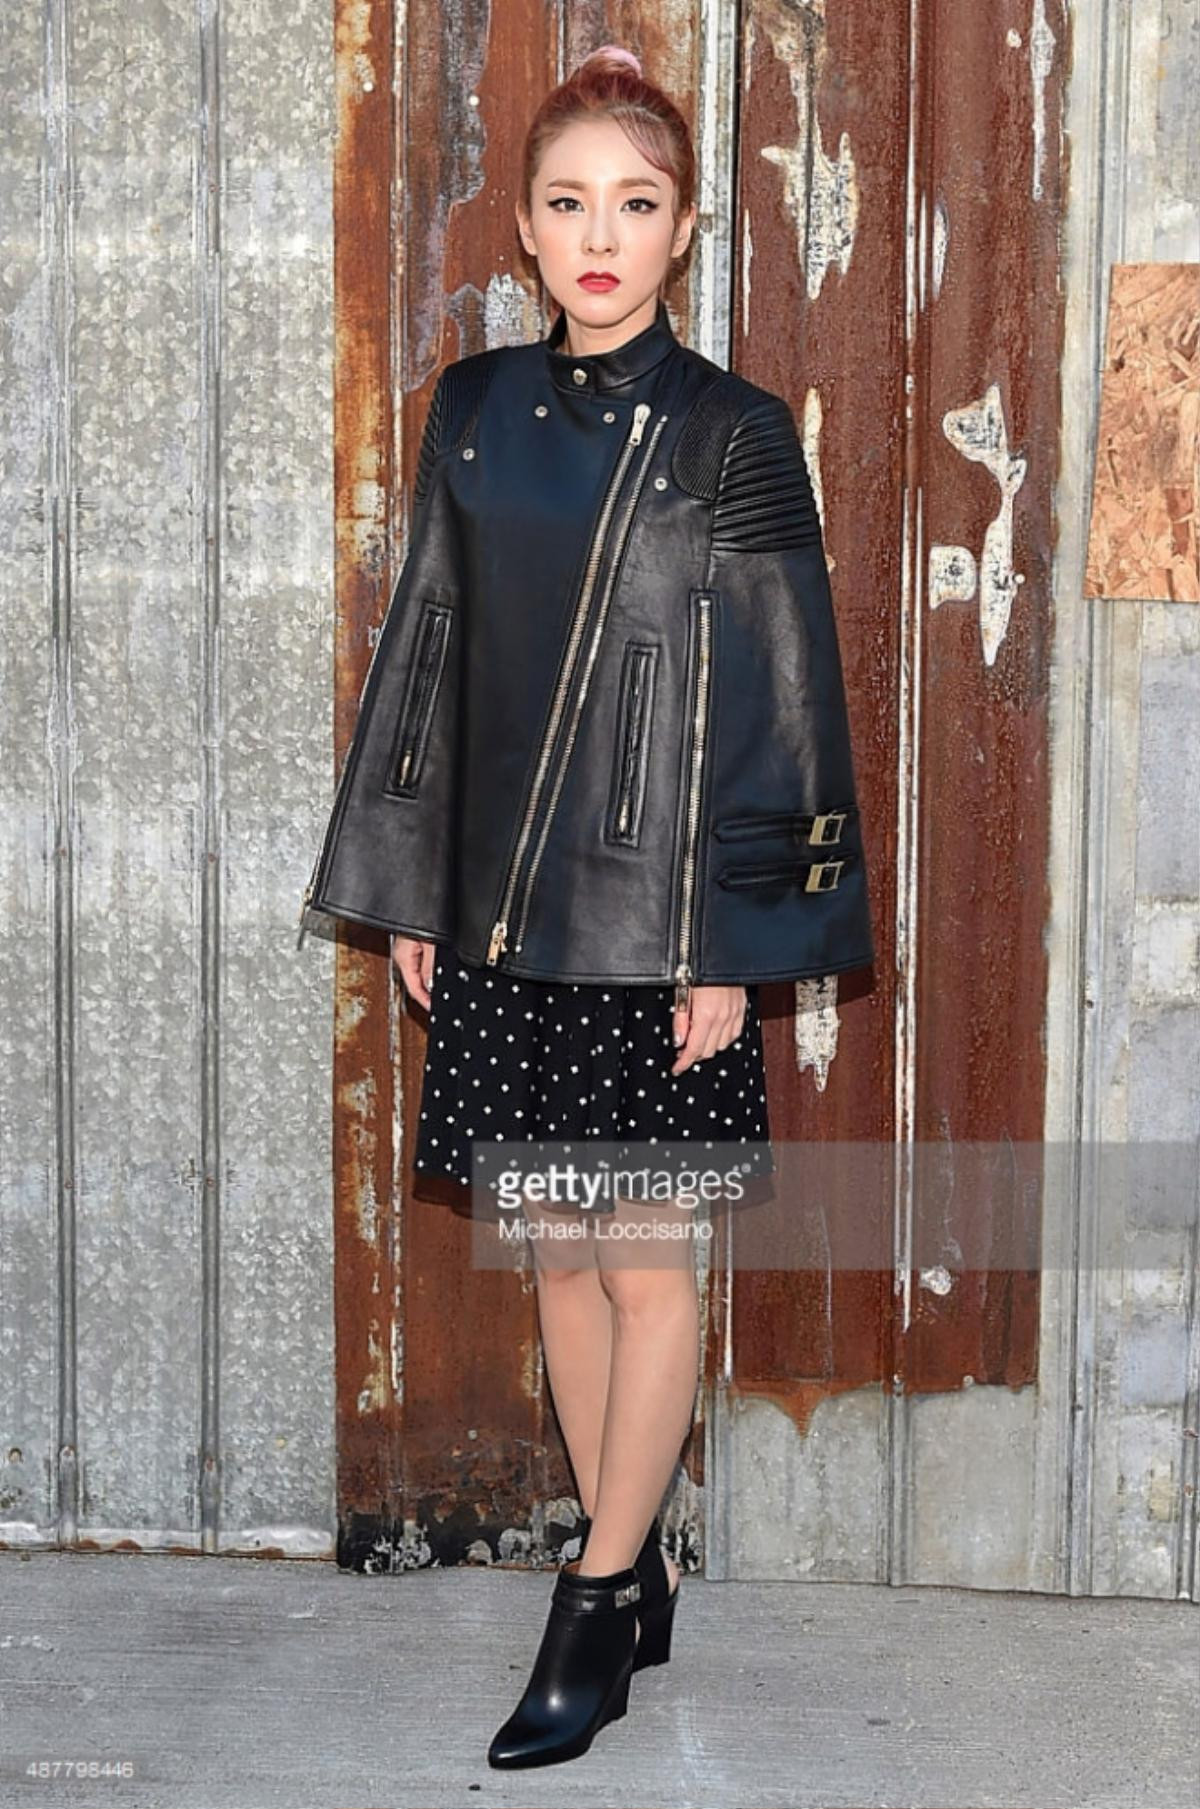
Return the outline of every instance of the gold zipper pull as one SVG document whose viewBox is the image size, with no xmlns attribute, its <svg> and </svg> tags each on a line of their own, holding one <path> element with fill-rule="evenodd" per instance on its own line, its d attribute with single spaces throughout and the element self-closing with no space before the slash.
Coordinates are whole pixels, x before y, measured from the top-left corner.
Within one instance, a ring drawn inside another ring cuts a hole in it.
<svg viewBox="0 0 1200 1809">
<path fill-rule="evenodd" d="M 503 920 L 499 920 L 494 926 L 492 931 L 487 954 L 487 964 L 495 964 L 501 951 L 507 947 L 507 923 Z"/>
<path fill-rule="evenodd" d="M 691 986 L 691 970 L 687 963 L 681 963 L 676 971 L 674 1007 L 676 1011 L 689 1009 Z"/>
<path fill-rule="evenodd" d="M 641 443 L 644 426 L 651 412 L 650 404 L 642 403 L 635 406 L 633 421 L 628 444 L 637 445 Z"/>
</svg>

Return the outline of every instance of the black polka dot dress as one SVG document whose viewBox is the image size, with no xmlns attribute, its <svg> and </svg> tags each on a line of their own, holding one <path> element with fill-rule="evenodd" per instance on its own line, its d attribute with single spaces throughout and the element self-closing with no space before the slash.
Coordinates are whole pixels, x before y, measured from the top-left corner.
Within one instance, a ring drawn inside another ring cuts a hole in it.
<svg viewBox="0 0 1200 1809">
<path fill-rule="evenodd" d="M 473 1143 L 590 1140 L 690 1146 L 728 1158 L 739 1143 L 760 1146 L 744 1152 L 744 1172 L 762 1176 L 773 1173 L 758 987 L 749 984 L 742 1030 L 736 1040 L 675 1076 L 670 1072 L 678 1053 L 673 1042 L 674 987 L 539 981 L 468 963 L 441 944 L 436 951 L 414 1168 L 417 1174 L 449 1176 L 469 1185 L 476 1165 Z"/>
</svg>

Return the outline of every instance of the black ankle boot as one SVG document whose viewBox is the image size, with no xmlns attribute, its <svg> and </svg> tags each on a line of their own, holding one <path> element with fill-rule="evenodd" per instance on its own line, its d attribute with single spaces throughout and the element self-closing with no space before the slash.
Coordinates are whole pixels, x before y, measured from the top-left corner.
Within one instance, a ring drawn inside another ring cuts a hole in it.
<svg viewBox="0 0 1200 1809">
<path fill-rule="evenodd" d="M 496 1768 L 528 1767 L 564 1761 L 584 1754 L 602 1726 L 625 1715 L 634 1655 L 635 1606 L 642 1588 L 633 1567 L 604 1575 L 580 1574 L 576 1559 L 557 1572 L 548 1619 L 528 1683 L 519 1704 L 493 1738 L 486 1758 Z"/>
<path fill-rule="evenodd" d="M 638 1609 L 639 1635 L 636 1645 L 633 1666 L 634 1672 L 652 1664 L 663 1664 L 669 1661 L 672 1625 L 678 1598 L 679 1579 L 671 1589 L 661 1546 L 661 1524 L 656 1514 L 636 1559 L 634 1568 L 642 1587 Z M 581 1520 L 582 1553 L 591 1530 L 592 1518 L 584 1514 Z"/>
</svg>

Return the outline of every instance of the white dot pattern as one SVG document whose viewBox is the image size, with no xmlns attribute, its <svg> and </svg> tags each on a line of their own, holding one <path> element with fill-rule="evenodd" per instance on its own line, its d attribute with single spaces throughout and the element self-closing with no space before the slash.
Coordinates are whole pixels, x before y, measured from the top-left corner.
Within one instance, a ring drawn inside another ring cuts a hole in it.
<svg viewBox="0 0 1200 1809">
<path fill-rule="evenodd" d="M 471 1141 L 596 1139 L 653 1143 L 698 1140 L 703 1146 L 770 1142 L 758 986 L 749 984 L 742 1031 L 733 1042 L 675 1076 L 670 1072 L 677 1055 L 672 1038 L 674 987 L 537 981 L 467 964 L 453 950 L 437 947 L 414 1167 L 471 1184 Z M 774 1169 L 768 1150 L 747 1156 L 754 1170 Z"/>
</svg>

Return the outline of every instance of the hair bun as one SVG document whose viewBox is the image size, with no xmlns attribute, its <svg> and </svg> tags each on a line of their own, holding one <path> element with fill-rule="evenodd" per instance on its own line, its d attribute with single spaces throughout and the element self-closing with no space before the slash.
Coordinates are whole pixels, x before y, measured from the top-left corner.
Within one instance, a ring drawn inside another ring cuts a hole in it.
<svg viewBox="0 0 1200 1809">
<path fill-rule="evenodd" d="M 611 62 L 616 62 L 629 65 L 640 78 L 643 74 L 642 64 L 634 53 L 622 46 L 611 44 L 599 47 L 585 58 L 585 64 L 602 59 Z"/>
</svg>

